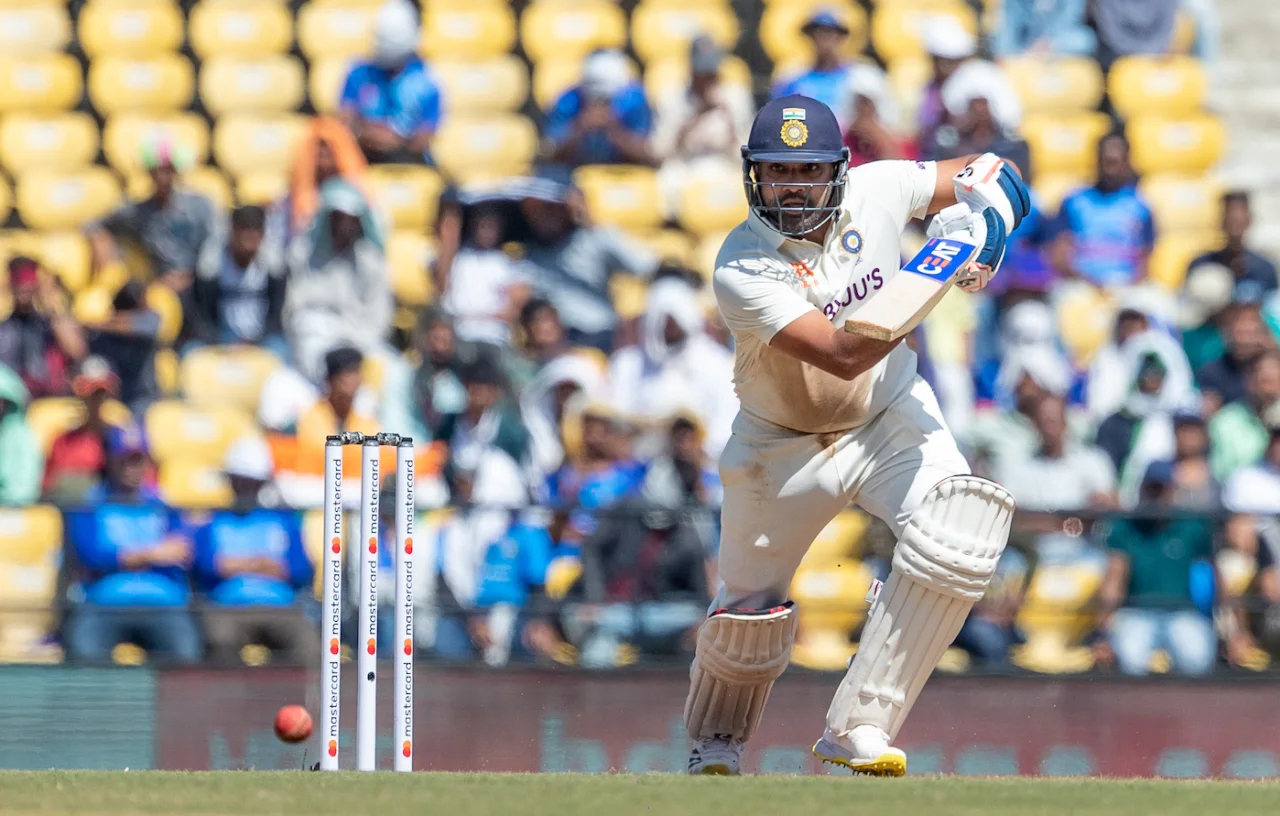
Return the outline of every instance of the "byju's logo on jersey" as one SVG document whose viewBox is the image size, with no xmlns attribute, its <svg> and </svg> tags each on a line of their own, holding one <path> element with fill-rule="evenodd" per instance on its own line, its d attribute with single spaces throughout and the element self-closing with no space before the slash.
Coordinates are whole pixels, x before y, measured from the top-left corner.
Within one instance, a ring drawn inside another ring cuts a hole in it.
<svg viewBox="0 0 1280 816">
<path fill-rule="evenodd" d="M 840 239 L 840 243 L 843 250 L 852 255 L 856 255 L 861 252 L 863 244 L 863 240 L 858 230 L 851 228 L 841 234 Z"/>
<path fill-rule="evenodd" d="M 948 238 L 931 238 L 903 270 L 944 283 L 963 268 L 977 248 L 974 244 Z"/>
</svg>

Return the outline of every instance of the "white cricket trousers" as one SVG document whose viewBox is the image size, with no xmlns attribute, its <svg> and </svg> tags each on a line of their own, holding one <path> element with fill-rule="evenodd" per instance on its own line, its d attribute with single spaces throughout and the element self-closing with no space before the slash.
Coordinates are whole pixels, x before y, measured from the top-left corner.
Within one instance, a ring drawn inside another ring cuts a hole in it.
<svg viewBox="0 0 1280 816">
<path fill-rule="evenodd" d="M 724 493 L 719 568 L 721 587 L 711 609 L 726 607 L 767 608 L 787 599 L 793 575 L 815 537 L 850 502 L 886 522 L 899 536 L 911 514 L 930 488 L 949 476 L 971 473 L 946 424 L 931 387 L 918 376 L 912 386 L 869 424 L 844 432 L 801 434 L 758 421 L 740 412 L 720 462 Z"/>
</svg>

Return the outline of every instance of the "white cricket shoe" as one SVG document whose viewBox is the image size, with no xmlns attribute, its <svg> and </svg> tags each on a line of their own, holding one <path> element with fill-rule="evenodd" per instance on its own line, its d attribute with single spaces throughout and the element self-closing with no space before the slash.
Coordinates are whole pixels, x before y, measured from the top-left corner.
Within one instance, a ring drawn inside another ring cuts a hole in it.
<svg viewBox="0 0 1280 816">
<path fill-rule="evenodd" d="M 813 754 L 823 761 L 849 769 L 855 774 L 899 777 L 905 775 L 907 763 L 905 752 L 890 746 L 887 734 L 878 727 L 871 725 L 861 725 L 854 728 L 848 736 L 838 736 L 828 729 L 812 749 Z"/>
<path fill-rule="evenodd" d="M 740 774 L 740 767 L 744 744 L 731 742 L 728 738 L 716 737 L 714 738 L 701 738 L 696 741 L 690 755 L 687 773 L 691 775 L 710 775 L 731 776 Z"/>
</svg>

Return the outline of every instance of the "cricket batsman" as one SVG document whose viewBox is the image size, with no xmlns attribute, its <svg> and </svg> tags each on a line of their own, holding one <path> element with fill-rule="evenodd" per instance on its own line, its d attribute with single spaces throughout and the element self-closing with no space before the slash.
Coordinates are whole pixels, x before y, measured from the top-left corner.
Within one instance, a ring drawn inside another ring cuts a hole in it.
<svg viewBox="0 0 1280 816">
<path fill-rule="evenodd" d="M 959 236 L 976 248 L 950 279 L 969 292 L 982 289 L 1000 266 L 1006 237 L 1029 211 L 1029 194 L 1016 169 L 990 153 L 941 162 L 879 161 L 851 169 L 836 118 L 823 103 L 798 95 L 772 100 L 759 111 L 742 152 L 749 217 L 727 237 L 717 259 L 713 285 L 719 308 L 736 341 L 735 381 L 741 407 L 720 464 L 724 489 L 719 593 L 699 630 L 684 717 L 693 746 L 689 774 L 737 775 L 745 743 L 757 729 L 773 684 L 788 665 L 798 614 L 787 596 L 793 575 L 814 538 L 850 501 L 886 522 L 898 537 L 890 575 L 872 604 L 857 653 L 833 698 L 814 755 L 862 774 L 900 776 L 906 772 L 906 754 L 891 746 L 922 687 L 988 584 L 1007 540 L 1014 501 L 1005 487 L 971 475 L 928 384 L 916 374 L 916 354 L 898 339 L 878 340 L 843 330 L 848 316 L 871 298 L 922 299 L 913 326 L 932 305 L 921 296 L 889 285 L 900 272 L 900 241 L 907 222 L 946 210 L 928 228 L 932 237 Z"/>
</svg>

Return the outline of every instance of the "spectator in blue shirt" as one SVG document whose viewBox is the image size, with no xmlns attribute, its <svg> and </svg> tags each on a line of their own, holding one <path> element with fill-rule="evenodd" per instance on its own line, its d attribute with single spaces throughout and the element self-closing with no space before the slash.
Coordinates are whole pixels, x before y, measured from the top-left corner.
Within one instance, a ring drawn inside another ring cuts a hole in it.
<svg viewBox="0 0 1280 816">
<path fill-rule="evenodd" d="M 429 69 L 416 53 L 420 35 L 416 11 L 407 0 L 389 0 L 377 13 L 374 26 L 374 48 L 372 60 L 355 64 L 347 77 L 339 99 L 343 116 L 370 162 L 429 162 L 429 146 L 441 120 L 441 96 L 439 88 Z"/>
<path fill-rule="evenodd" d="M 1001 23 L 992 34 L 991 53 L 1000 58 L 1019 55 L 1027 51 L 1037 57 L 1064 56 L 1091 56 L 1097 48 L 1096 34 L 1085 23 L 1086 0 L 1004 0 L 1001 10 Z"/>
<path fill-rule="evenodd" d="M 775 86 L 772 93 L 773 98 L 797 94 L 820 100 L 835 112 L 843 128 L 852 122 L 850 62 L 844 54 L 850 31 L 841 9 L 836 8 L 819 8 L 800 29 L 811 41 L 814 54 L 813 65 L 803 72 L 784 79 Z"/>
<path fill-rule="evenodd" d="M 273 459 L 265 440 L 253 435 L 237 441 L 227 451 L 224 469 L 235 495 L 232 509 L 215 511 L 194 529 L 194 576 L 196 588 L 208 601 L 204 619 L 210 659 L 221 662 L 235 662 L 245 646 L 255 643 L 266 647 L 291 663 L 308 665 L 317 654 L 316 629 L 297 604 L 311 584 L 314 572 L 303 545 L 300 520 L 296 512 L 260 506 L 273 476 Z"/>
<path fill-rule="evenodd" d="M 1155 239 L 1155 227 L 1151 210 L 1136 190 L 1136 177 L 1130 162 L 1128 141 L 1121 133 L 1113 133 L 1102 138 L 1098 145 L 1098 179 L 1094 185 L 1071 194 L 1062 202 L 1059 220 L 1059 233 L 1054 243 L 1053 258 L 1057 271 L 1065 277 L 1080 278 L 1103 288 L 1122 287 L 1142 283 L 1147 276 L 1147 264 Z"/>
<path fill-rule="evenodd" d="M 649 142 L 653 124 L 651 112 L 641 85 L 632 78 L 630 66 L 622 52 L 601 49 L 585 59 L 581 83 L 564 93 L 555 103 L 547 116 L 544 132 L 551 145 L 552 161 L 574 167 L 591 164 L 616 164 L 655 165 Z"/>
<path fill-rule="evenodd" d="M 645 466 L 630 457 L 628 436 L 619 419 L 603 405 L 568 407 L 562 427 L 567 452 L 566 463 L 547 480 L 548 505 L 556 511 L 557 523 L 552 527 L 559 532 L 557 539 L 563 543 L 578 544 L 596 528 L 596 513 L 639 491 L 645 472 Z"/>
<path fill-rule="evenodd" d="M 107 662 L 115 645 L 128 642 L 141 646 L 156 658 L 181 663 L 199 662 L 202 652 L 200 636 L 189 609 L 188 569 L 192 558 L 192 545 L 177 515 L 164 506 L 149 481 L 151 463 L 145 438 L 139 427 L 110 428 L 106 434 L 107 482 L 95 491 L 90 508 L 67 512 L 65 522 L 67 542 L 82 575 L 83 602 L 76 607 L 65 632 L 65 647 L 72 660 Z"/>
</svg>

